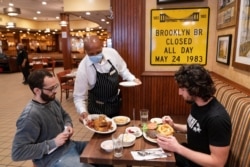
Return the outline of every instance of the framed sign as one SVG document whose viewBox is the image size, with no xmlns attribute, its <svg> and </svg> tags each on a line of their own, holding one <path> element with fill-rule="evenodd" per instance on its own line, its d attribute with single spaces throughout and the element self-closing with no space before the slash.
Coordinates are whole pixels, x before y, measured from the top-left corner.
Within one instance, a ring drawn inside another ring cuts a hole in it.
<svg viewBox="0 0 250 167">
<path fill-rule="evenodd" d="M 157 4 L 161 4 L 170 3 L 175 3 L 188 2 L 192 2 L 203 1 L 205 0 L 157 0 Z"/>
<path fill-rule="evenodd" d="M 231 43 L 231 41 L 232 35 L 224 35 L 222 36 L 218 36 L 217 46 L 217 50 L 216 61 L 221 63 L 229 65 L 230 59 Z"/>
<path fill-rule="evenodd" d="M 235 41 L 235 46 L 236 44 L 233 60 L 233 64 L 232 62 L 233 67 L 243 70 L 250 71 L 250 16 L 249 18 L 250 12 L 249 8 L 250 4 L 250 1 L 248 0 L 239 0 L 240 4 L 239 5 L 238 19 L 239 17 L 238 22 L 236 30 L 237 37 Z"/>
<path fill-rule="evenodd" d="M 236 24 L 237 10 L 237 0 L 226 0 L 228 1 L 222 0 L 218 0 L 218 8 L 217 25 L 217 29 L 220 29 L 228 27 L 233 26 Z"/>
<path fill-rule="evenodd" d="M 207 41 L 208 37 L 209 15 L 209 8 L 206 7 L 202 8 L 193 8 L 171 9 L 151 9 L 151 19 L 150 60 L 150 65 L 177 65 L 197 63 L 198 64 L 205 65 L 207 60 Z"/>
</svg>

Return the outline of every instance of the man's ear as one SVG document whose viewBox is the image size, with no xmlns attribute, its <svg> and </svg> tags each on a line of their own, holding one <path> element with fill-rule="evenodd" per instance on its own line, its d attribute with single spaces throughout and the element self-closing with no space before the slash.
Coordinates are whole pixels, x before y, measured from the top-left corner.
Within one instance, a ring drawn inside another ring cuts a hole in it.
<svg viewBox="0 0 250 167">
<path fill-rule="evenodd" d="M 41 93 L 41 89 L 37 88 L 34 88 L 33 91 L 35 95 L 40 95 Z"/>
</svg>

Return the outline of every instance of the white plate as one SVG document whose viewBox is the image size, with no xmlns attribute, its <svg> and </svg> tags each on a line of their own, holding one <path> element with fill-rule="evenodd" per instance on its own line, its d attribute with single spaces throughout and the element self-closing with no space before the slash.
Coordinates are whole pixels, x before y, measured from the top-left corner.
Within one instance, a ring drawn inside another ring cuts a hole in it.
<svg viewBox="0 0 250 167">
<path fill-rule="evenodd" d="M 144 131 L 143 133 L 143 137 L 147 140 L 153 143 L 157 143 L 156 139 L 151 138 L 148 136 L 147 135 Z"/>
<path fill-rule="evenodd" d="M 126 116 L 115 116 L 117 117 L 113 117 L 112 120 L 118 125 L 124 125 L 130 122 L 130 118 Z"/>
<path fill-rule="evenodd" d="M 86 125 L 87 121 L 86 123 L 86 120 L 83 120 L 83 125 L 84 123 L 85 127 L 92 131 L 96 133 L 103 134 L 108 134 L 113 132 L 117 129 L 117 125 L 116 124 L 113 120 L 114 119 L 111 119 L 106 116 L 106 120 L 109 121 L 113 122 L 112 123 L 112 125 L 111 125 L 113 128 L 109 130 L 104 132 L 100 131 L 98 131 Z M 89 120 L 98 118 L 100 115 L 98 114 L 91 114 L 87 116 L 89 117 L 88 118 Z"/>
<path fill-rule="evenodd" d="M 133 81 L 123 81 L 125 82 L 120 82 L 119 85 L 122 86 L 127 87 L 131 87 L 141 85 Z"/>
<path fill-rule="evenodd" d="M 101 143 L 101 148 L 108 152 L 112 152 L 113 150 L 113 144 L 112 140 L 106 140 Z"/>
<path fill-rule="evenodd" d="M 154 118 L 150 119 L 150 122 L 160 124 L 162 124 L 162 118 Z"/>
<path fill-rule="evenodd" d="M 134 135 L 138 138 L 139 137 L 142 135 L 142 132 L 140 128 L 138 127 L 128 127 L 127 129 L 126 127 L 126 131 L 125 129 L 126 133 L 129 133 Z"/>
</svg>

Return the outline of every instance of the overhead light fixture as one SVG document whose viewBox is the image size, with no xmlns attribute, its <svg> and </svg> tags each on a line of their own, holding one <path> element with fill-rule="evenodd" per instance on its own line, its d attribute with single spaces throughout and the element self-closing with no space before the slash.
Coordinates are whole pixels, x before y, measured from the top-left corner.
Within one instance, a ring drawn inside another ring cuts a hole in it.
<svg viewBox="0 0 250 167">
<path fill-rule="evenodd" d="M 10 16 L 18 16 L 16 15 L 21 14 L 21 12 L 20 8 L 17 8 L 9 6 L 8 8 L 3 8 L 4 15 L 5 14 L 6 14 Z"/>
<path fill-rule="evenodd" d="M 7 22 L 6 24 L 6 28 L 15 28 L 16 26 L 17 25 L 13 22 Z"/>
<path fill-rule="evenodd" d="M 46 28 L 44 32 L 46 33 L 50 33 L 50 28 Z"/>
<path fill-rule="evenodd" d="M 68 22 L 63 20 L 64 21 L 60 21 L 59 25 L 60 23 L 60 26 L 65 27 L 68 25 Z"/>
</svg>

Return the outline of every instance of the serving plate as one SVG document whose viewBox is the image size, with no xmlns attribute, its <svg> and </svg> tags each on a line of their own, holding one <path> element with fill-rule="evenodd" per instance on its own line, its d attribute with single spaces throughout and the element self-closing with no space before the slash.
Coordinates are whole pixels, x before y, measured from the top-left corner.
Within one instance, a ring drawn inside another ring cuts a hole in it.
<svg viewBox="0 0 250 167">
<path fill-rule="evenodd" d="M 136 136 L 137 139 L 139 137 L 142 136 L 142 132 L 140 128 L 138 127 L 127 127 L 125 131 L 126 133 L 130 133 Z"/>
<path fill-rule="evenodd" d="M 114 120 L 106 116 L 106 121 L 111 121 L 112 125 L 111 124 L 112 128 L 113 129 L 109 129 L 109 130 L 104 132 L 102 131 L 98 131 L 92 128 L 87 125 L 87 121 L 85 120 L 83 120 L 83 124 L 84 124 L 86 128 L 96 133 L 101 134 L 108 134 L 114 132 L 117 128 L 117 127 L 116 123 L 113 121 Z M 102 114 L 91 114 L 89 115 L 88 116 L 88 120 L 97 119 L 100 115 L 104 115 Z"/>
<path fill-rule="evenodd" d="M 126 116 L 115 116 L 117 117 L 113 117 L 112 120 L 118 125 L 124 125 L 130 122 L 130 118 Z"/>
<path fill-rule="evenodd" d="M 147 140 L 153 143 L 157 143 L 157 140 L 149 137 L 150 136 L 146 136 L 148 135 L 144 132 L 143 133 L 143 137 Z"/>
<path fill-rule="evenodd" d="M 138 82 L 130 81 L 122 81 L 124 82 L 120 82 L 119 85 L 125 87 L 132 87 L 140 85 L 141 84 L 136 83 Z"/>
<path fill-rule="evenodd" d="M 160 124 L 164 123 L 162 121 L 162 118 L 152 118 L 151 117 L 150 122 Z"/>
</svg>

